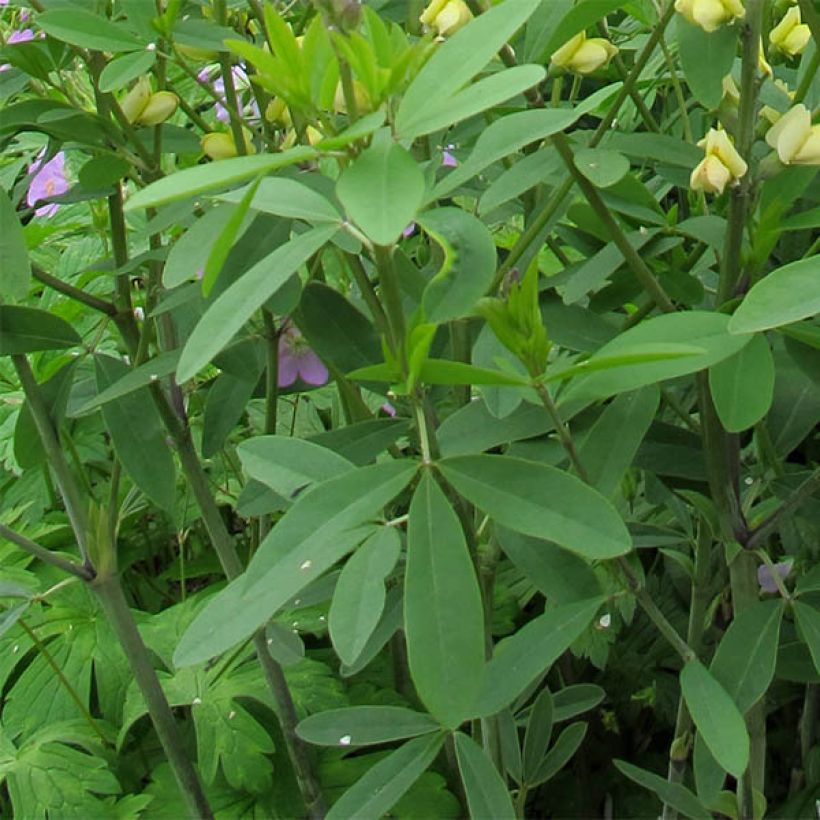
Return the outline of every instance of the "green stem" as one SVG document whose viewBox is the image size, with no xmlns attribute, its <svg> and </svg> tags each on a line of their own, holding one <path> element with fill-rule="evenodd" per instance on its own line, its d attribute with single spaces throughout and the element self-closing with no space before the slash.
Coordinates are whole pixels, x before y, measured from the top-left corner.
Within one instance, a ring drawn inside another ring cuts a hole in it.
<svg viewBox="0 0 820 820">
<path fill-rule="evenodd" d="M 393 249 L 387 246 L 374 245 L 374 254 L 379 273 L 380 287 L 391 329 L 394 345 L 393 353 L 399 360 L 404 369 L 406 365 L 404 352 L 406 331 L 404 313 L 398 279 L 392 255 Z"/>
<path fill-rule="evenodd" d="M 22 387 L 48 462 L 54 473 L 78 546 L 82 562 L 85 569 L 93 572 L 87 549 L 88 523 L 86 507 L 74 476 L 63 452 L 43 398 L 27 358 L 21 354 L 14 354 L 11 358 Z"/>
<path fill-rule="evenodd" d="M 546 386 L 540 382 L 535 382 L 534 387 L 542 403 L 553 423 L 562 446 L 569 457 L 572 465 L 580 478 L 586 483 L 590 483 L 589 475 L 581 461 L 571 436 Z"/>
<path fill-rule="evenodd" d="M 105 578 L 99 577 L 90 584 L 96 594 L 116 635 L 124 650 L 156 731 L 173 771 L 191 818 L 213 818 L 213 814 L 203 790 L 197 773 L 186 754 L 183 740 L 153 666 L 147 648 L 143 642 L 125 598 L 118 576 L 114 573 Z"/>
<path fill-rule="evenodd" d="M 0 536 L 42 561 L 46 563 L 83 580 L 90 580 L 93 576 L 93 571 L 86 567 L 77 564 L 56 554 L 25 536 L 16 532 L 0 522 Z"/>
<path fill-rule="evenodd" d="M 118 310 L 114 304 L 101 299 L 55 277 L 45 271 L 37 265 L 32 265 L 32 274 L 34 278 L 54 290 L 106 315 L 113 317 Z"/>
<path fill-rule="evenodd" d="M 228 112 L 231 132 L 239 156 L 246 155 L 247 151 L 241 118 L 243 114 L 240 110 L 234 82 L 230 55 L 226 52 L 219 52 L 219 61 L 225 96 L 225 106 Z M 213 0 L 214 17 L 217 24 L 225 26 L 227 22 L 227 6 L 225 0 Z"/>
<path fill-rule="evenodd" d="M 756 121 L 758 83 L 757 74 L 764 5 L 764 0 L 747 0 L 745 16 L 740 24 L 742 55 L 740 97 L 735 144 L 737 151 L 749 165 L 749 170 L 731 190 L 722 267 L 717 292 L 716 301 L 718 308 L 733 296 L 742 272 L 742 244 L 752 187 L 751 163 Z"/>
<path fill-rule="evenodd" d="M 522 784 L 516 797 L 515 804 L 515 811 L 516 817 L 520 820 L 526 820 L 526 802 L 528 794 L 528 789 L 526 785 Z"/>
<path fill-rule="evenodd" d="M 676 308 L 671 300 L 639 254 L 631 244 L 601 197 L 597 189 L 590 180 L 581 173 L 575 164 L 572 150 L 566 136 L 561 132 L 551 138 L 556 149 L 595 213 L 605 226 L 613 242 L 621 253 L 627 264 L 646 292 L 651 296 L 657 307 L 665 312 L 674 312 Z"/>
</svg>

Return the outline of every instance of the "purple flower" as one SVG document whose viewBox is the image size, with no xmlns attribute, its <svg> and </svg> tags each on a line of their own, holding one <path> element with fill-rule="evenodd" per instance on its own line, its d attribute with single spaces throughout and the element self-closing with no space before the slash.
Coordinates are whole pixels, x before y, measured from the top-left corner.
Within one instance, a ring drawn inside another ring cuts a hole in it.
<svg viewBox="0 0 820 820">
<path fill-rule="evenodd" d="M 27 28 L 18 31 L 14 31 L 7 37 L 6 44 L 9 45 L 30 41 L 34 39 L 34 34 L 33 29 Z"/>
<path fill-rule="evenodd" d="M 294 327 L 290 326 L 285 329 L 279 338 L 278 359 L 278 387 L 290 387 L 299 377 L 305 383 L 316 386 L 325 384 L 328 379 L 328 371 L 315 352 L 309 347 L 299 331 Z"/>
<path fill-rule="evenodd" d="M 29 168 L 29 174 L 33 174 L 27 196 L 27 204 L 33 207 L 36 202 L 63 194 L 69 190 L 69 185 L 66 179 L 64 168 L 65 158 L 64 152 L 60 151 L 49 161 L 43 164 L 44 148 Z M 38 207 L 35 211 L 35 215 L 49 218 L 55 214 L 59 208 L 59 204 L 51 203 Z"/>
<path fill-rule="evenodd" d="M 455 167 L 459 164 L 456 158 L 450 151 L 456 147 L 452 144 L 450 144 L 442 149 L 442 167 Z"/>
<path fill-rule="evenodd" d="M 395 417 L 397 412 L 395 407 L 389 402 L 385 402 L 381 407 L 381 410 L 386 414 L 391 417 Z"/>
<path fill-rule="evenodd" d="M 411 222 L 402 232 L 403 237 L 407 238 L 413 235 L 415 231 L 416 227 L 416 222 Z"/>
<path fill-rule="evenodd" d="M 230 116 L 226 106 L 224 80 L 220 75 L 213 83 L 212 88 L 221 98 L 221 102 L 217 102 L 215 108 L 216 119 L 227 124 L 230 120 Z M 241 96 L 243 90 L 248 89 L 250 85 L 246 72 L 239 66 L 233 66 L 231 70 L 233 81 L 239 104 L 242 105 Z M 258 106 L 255 99 L 251 99 L 250 103 L 242 108 L 241 114 L 246 118 L 256 119 L 260 117 Z"/>
<path fill-rule="evenodd" d="M 778 587 L 775 578 L 767 565 L 763 564 L 758 567 L 757 574 L 758 581 L 762 591 L 769 593 L 774 593 L 778 592 Z M 790 573 L 794 563 L 793 559 L 787 559 L 772 566 L 779 578 L 784 580 Z"/>
</svg>

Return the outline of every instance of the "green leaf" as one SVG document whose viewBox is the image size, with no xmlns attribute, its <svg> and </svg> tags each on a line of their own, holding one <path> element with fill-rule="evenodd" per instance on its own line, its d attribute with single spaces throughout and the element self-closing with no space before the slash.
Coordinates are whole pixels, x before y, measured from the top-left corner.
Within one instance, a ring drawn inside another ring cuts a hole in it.
<svg viewBox="0 0 820 820">
<path fill-rule="evenodd" d="M 354 465 L 346 459 L 329 449 L 302 439 L 280 435 L 256 436 L 241 442 L 237 447 L 237 454 L 248 476 L 266 485 L 283 497 L 291 498 L 312 485 L 343 474 L 354 469 Z"/>
<path fill-rule="evenodd" d="M 165 353 L 161 353 L 153 359 L 135 368 L 129 368 L 126 373 L 110 386 L 101 391 L 93 398 L 86 402 L 73 412 L 73 416 L 77 417 L 86 415 L 110 401 L 123 397 L 160 379 L 169 376 L 176 368 L 179 357 L 179 351 L 174 350 Z"/>
<path fill-rule="evenodd" d="M 547 62 L 555 51 L 578 33 L 588 28 L 608 14 L 624 6 L 624 0 L 583 0 L 570 9 L 554 28 L 542 51 L 538 55 L 540 60 Z"/>
<path fill-rule="evenodd" d="M 195 166 L 172 174 L 155 181 L 129 198 L 125 206 L 126 211 L 151 207 L 194 196 L 198 194 L 234 185 L 252 177 L 273 171 L 283 167 L 313 159 L 317 156 L 316 150 L 307 146 L 297 146 L 284 151 L 271 154 L 237 157 Z"/>
<path fill-rule="evenodd" d="M 143 387 L 102 404 L 102 414 L 114 448 L 125 470 L 137 486 L 159 507 L 169 512 L 174 510 L 176 495 L 175 472 L 174 460 L 166 440 L 166 433 L 158 411 L 147 388 Z M 123 362 L 108 356 L 96 356 L 95 363 L 98 390 L 102 391 L 117 383 L 130 370 Z"/>
<path fill-rule="evenodd" d="M 551 540 L 563 547 L 590 559 L 606 559 L 623 555 L 631 549 L 631 538 L 622 520 L 610 502 L 579 479 L 560 470 L 543 464 L 505 456 L 478 455 L 451 458 L 440 461 L 439 467 L 447 480 L 468 500 L 486 512 L 500 524 L 521 533 Z"/>
<path fill-rule="evenodd" d="M 709 369 L 710 390 L 718 416 L 726 430 L 733 433 L 738 433 L 751 427 L 765 416 L 772 404 L 775 376 L 774 360 L 766 337 L 762 334 L 756 334 L 752 341 L 734 355 Z"/>
<path fill-rule="evenodd" d="M 371 462 L 408 430 L 409 422 L 405 419 L 381 418 L 361 422 L 321 433 L 310 437 L 309 440 L 328 448 L 348 459 L 358 466 L 363 466 Z"/>
<path fill-rule="evenodd" d="M 431 384 L 457 385 L 462 384 L 491 385 L 525 387 L 529 386 L 529 382 L 526 378 L 496 370 L 492 370 L 456 361 L 440 359 L 428 359 L 422 364 L 419 375 L 419 380 L 424 383 Z"/>
<path fill-rule="evenodd" d="M 793 601 L 792 605 L 797 624 L 800 630 L 803 640 L 808 647 L 816 670 L 820 675 L 820 612 L 814 607 L 799 601 Z"/>
<path fill-rule="evenodd" d="M 274 177 L 262 179 L 250 202 L 250 207 L 255 210 L 314 223 L 323 223 L 328 222 L 340 224 L 343 219 L 334 206 L 322 195 L 306 185 L 292 179 Z M 250 188 L 244 188 L 218 196 L 221 200 L 237 203 L 243 200 Z"/>
<path fill-rule="evenodd" d="M 495 820 L 513 820 L 516 816 L 507 788 L 496 767 L 483 750 L 470 737 L 460 732 L 454 734 L 456 754 L 468 804 L 470 817 L 476 820 L 484 820 L 489 817 Z"/>
<path fill-rule="evenodd" d="M 444 741 L 444 734 L 431 737 L 423 736 L 411 740 L 372 767 L 331 807 L 326 816 L 328 820 L 349 820 L 354 817 L 363 820 L 378 820 L 385 815 L 409 788 L 434 761 Z"/>
<path fill-rule="evenodd" d="M 326 151 L 337 150 L 366 137 L 370 135 L 383 125 L 385 118 L 385 112 L 380 110 L 375 112 L 365 115 L 339 134 L 322 139 L 318 145 L 321 150 Z"/>
<path fill-rule="evenodd" d="M 317 578 L 373 532 L 373 526 L 365 524 L 410 481 L 416 469 L 416 463 L 394 461 L 360 468 L 324 482 L 298 498 L 260 545 L 245 573 L 210 599 L 183 636 L 173 658 L 176 666 L 187 666 L 206 660 L 244 640 L 306 586 Z"/>
<path fill-rule="evenodd" d="M 80 8 L 56 9 L 37 15 L 37 25 L 50 36 L 67 43 L 84 48 L 106 52 L 116 52 L 141 50 L 145 48 L 145 43 L 136 38 L 125 29 L 112 22 L 105 17 Z"/>
<path fill-rule="evenodd" d="M 409 513 L 407 559 L 405 578 L 405 627 L 409 668 L 419 697 L 432 714 L 446 727 L 455 728 L 466 718 L 472 717 L 484 666 L 484 615 L 478 583 L 459 519 L 429 471 L 424 473 L 414 494 Z"/>
<path fill-rule="evenodd" d="M 588 727 L 586 722 L 580 721 L 570 725 L 563 730 L 547 753 L 538 769 L 530 782 L 534 785 L 538 785 L 550 779 L 566 765 L 575 753 L 585 737 Z"/>
<path fill-rule="evenodd" d="M 432 733 L 440 729 L 440 725 L 427 714 L 396 706 L 357 706 L 348 708 L 327 710 L 311 716 L 300 722 L 296 730 L 297 735 L 307 742 L 320 746 L 357 747 L 385 743 Z"/>
<path fill-rule="evenodd" d="M 548 747 L 552 733 L 554 705 L 552 696 L 548 688 L 544 688 L 533 703 L 527 723 L 522 751 L 523 779 L 525 783 L 533 783 L 536 773 L 542 762 Z"/>
<path fill-rule="evenodd" d="M 630 352 L 642 346 L 669 345 L 679 344 L 702 348 L 705 352 L 701 354 L 633 364 L 593 373 L 576 379 L 562 395 L 561 404 L 574 400 L 604 398 L 668 379 L 692 373 L 712 366 L 734 354 L 750 342 L 752 336 L 730 335 L 727 328 L 729 317 L 723 314 L 698 311 L 689 311 L 661 315 L 644 321 L 619 335 L 599 349 L 588 361 L 592 366 L 598 360 Z"/>
<path fill-rule="evenodd" d="M 4 189 L 0 187 L 0 246 L 0 296 L 4 299 L 22 300 L 27 296 L 31 277 L 31 270 L 26 243 L 25 236 L 16 211 Z"/>
<path fill-rule="evenodd" d="M 207 210 L 204 215 L 195 221 L 172 245 L 163 269 L 163 284 L 165 288 L 171 289 L 196 278 L 204 268 L 214 244 L 235 212 L 235 207 L 228 205 L 222 205 Z"/>
<path fill-rule="evenodd" d="M 545 58 L 544 52 L 550 39 L 557 26 L 572 7 L 572 0 L 549 0 L 540 4 L 527 23 L 522 56 L 522 62 L 528 62 L 532 61 L 546 63 L 548 56 Z"/>
<path fill-rule="evenodd" d="M 401 138 L 405 140 L 414 140 L 420 136 L 444 129 L 454 123 L 468 119 L 523 93 L 536 85 L 544 79 L 546 72 L 542 66 L 529 64 L 516 66 L 490 75 L 448 97 L 435 97 L 430 100 L 425 110 L 418 112 L 413 118 L 403 122 L 401 126 L 397 125 Z"/>
<path fill-rule="evenodd" d="M 153 66 L 156 60 L 156 50 L 142 50 L 119 57 L 106 64 L 100 74 L 99 81 L 100 90 L 107 93 L 115 91 L 125 87 L 128 83 L 149 71 Z"/>
<path fill-rule="evenodd" d="M 784 607 L 782 600 L 759 601 L 741 611 L 733 620 L 721 640 L 710 666 L 710 672 L 729 694 L 743 715 L 764 696 L 774 677 L 782 616 Z"/>
<path fill-rule="evenodd" d="M 624 155 L 609 149 L 594 148 L 590 149 L 580 149 L 575 153 L 574 158 L 578 170 L 598 188 L 608 188 L 620 181 L 629 172 L 630 164 Z"/>
<path fill-rule="evenodd" d="M 723 77 L 730 73 L 737 50 L 737 32 L 733 26 L 721 26 L 714 32 L 708 33 L 700 27 L 689 22 L 680 15 L 676 15 L 676 31 L 679 55 L 685 78 L 694 97 L 707 109 L 717 108 L 723 95 L 722 82 Z"/>
<path fill-rule="evenodd" d="M 25 307 L 0 304 L 0 356 L 22 354 L 47 350 L 54 350 L 75 347 L 83 341 L 73 328 L 63 319 L 46 311 Z"/>
<path fill-rule="evenodd" d="M 749 759 L 749 737 L 742 715 L 729 694 L 704 666 L 697 659 L 686 662 L 680 675 L 681 691 L 698 732 L 717 761 L 725 770 L 738 779 L 745 772 Z"/>
<path fill-rule="evenodd" d="M 402 232 L 413 219 L 422 202 L 425 185 L 423 173 L 411 154 L 400 146 L 386 138 L 372 144 L 343 172 L 337 184 L 336 192 L 348 215 L 373 242 L 380 245 L 390 245 L 398 239 Z"/>
<path fill-rule="evenodd" d="M 408 139 L 418 134 L 414 126 L 414 121 L 425 116 L 432 100 L 446 100 L 463 88 L 478 72 L 482 70 L 498 51 L 537 8 L 539 0 L 507 0 L 503 6 L 494 7 L 471 22 L 435 50 L 432 56 L 424 65 L 405 92 L 396 115 L 395 126 L 398 133 Z"/>
<path fill-rule="evenodd" d="M 593 708 L 604 699 L 606 693 L 601 687 L 594 684 L 573 684 L 553 693 L 554 709 L 554 718 L 555 722 L 566 720 Z"/>
<path fill-rule="evenodd" d="M 471 312 L 477 301 L 485 295 L 493 280 L 496 266 L 496 249 L 492 236 L 486 226 L 475 217 L 459 208 L 445 207 L 423 213 L 417 220 L 422 229 L 431 236 L 443 251 L 443 260 L 439 270 L 428 283 L 423 293 L 422 302 L 426 320 L 430 322 L 439 323 L 463 317 Z"/>
<path fill-rule="evenodd" d="M 607 498 L 612 498 L 618 489 L 621 481 L 632 462 L 655 416 L 660 400 L 660 391 L 653 385 L 616 397 L 604 410 L 595 422 L 578 450 L 580 461 L 587 471 L 590 485 Z"/>
<path fill-rule="evenodd" d="M 131 164 L 123 158 L 115 155 L 103 155 L 94 157 L 84 164 L 78 173 L 78 177 L 82 187 L 89 191 L 102 191 L 109 188 L 127 175 L 131 168 Z"/>
<path fill-rule="evenodd" d="M 712 815 L 696 796 L 686 787 L 678 783 L 671 783 L 665 778 L 621 760 L 615 760 L 614 765 L 625 775 L 635 782 L 656 794 L 661 801 L 685 815 L 696 820 L 710 820 Z"/>
<path fill-rule="evenodd" d="M 177 371 L 178 381 L 183 382 L 190 379 L 230 342 L 233 337 L 261 306 L 283 286 L 297 269 L 322 247 L 335 231 L 335 226 L 322 226 L 296 236 L 254 265 L 212 303 L 191 334 L 182 352 Z"/>
<path fill-rule="evenodd" d="M 491 660 L 486 665 L 476 712 L 479 717 L 494 715 L 510 704 L 531 684 L 541 675 L 546 672 L 555 661 L 587 628 L 597 613 L 604 599 L 598 597 L 584 601 L 555 607 L 530 621 L 513 635 L 496 644 Z"/>
<path fill-rule="evenodd" d="M 362 653 L 367 643 L 380 621 L 386 601 L 385 580 L 397 562 L 401 549 L 401 540 L 395 527 L 383 527 L 361 545 L 348 560 L 340 573 L 333 595 L 328 617 L 329 632 L 333 646 L 343 663 L 351 666 Z"/>
<path fill-rule="evenodd" d="M 793 323 L 820 313 L 820 254 L 790 263 L 773 271 L 752 287 L 729 322 L 729 332 L 735 334 L 751 333 Z"/>
</svg>

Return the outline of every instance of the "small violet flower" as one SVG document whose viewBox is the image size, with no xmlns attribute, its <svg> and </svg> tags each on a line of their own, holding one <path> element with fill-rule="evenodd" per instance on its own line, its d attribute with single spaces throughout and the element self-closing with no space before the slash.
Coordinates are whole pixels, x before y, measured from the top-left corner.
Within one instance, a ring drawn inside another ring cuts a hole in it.
<svg viewBox="0 0 820 820">
<path fill-rule="evenodd" d="M 767 565 L 763 564 L 758 567 L 757 576 L 760 587 L 763 592 L 772 593 L 778 592 L 778 587 L 775 578 Z M 773 565 L 773 569 L 781 579 L 785 579 L 790 573 L 793 566 L 793 559 L 787 559 Z"/>
<path fill-rule="evenodd" d="M 65 193 L 70 189 L 64 171 L 65 157 L 64 152 L 60 151 L 48 162 L 43 163 L 42 159 L 45 153 L 45 147 L 38 155 L 35 161 L 29 168 L 29 174 L 33 174 L 27 196 L 27 204 L 33 207 L 37 201 L 51 198 Z M 35 215 L 49 218 L 57 212 L 60 206 L 56 203 L 50 203 L 38 207 L 35 211 Z"/>
<path fill-rule="evenodd" d="M 397 413 L 396 408 L 388 401 L 381 406 L 381 410 L 387 415 L 391 417 L 395 417 Z"/>
<path fill-rule="evenodd" d="M 17 31 L 13 31 L 8 37 L 6 41 L 7 46 L 17 43 L 27 42 L 34 39 L 34 33 L 32 29 L 27 28 Z"/>
<path fill-rule="evenodd" d="M 416 222 L 412 222 L 402 231 L 402 235 L 404 238 L 408 238 L 414 234 L 416 229 Z"/>
<path fill-rule="evenodd" d="M 308 345 L 298 330 L 292 326 L 288 326 L 280 336 L 278 352 L 278 387 L 290 387 L 299 377 L 305 383 L 316 386 L 325 384 L 328 379 L 328 370 L 316 354 Z"/>
<path fill-rule="evenodd" d="M 457 167 L 458 162 L 455 156 L 450 151 L 456 147 L 451 144 L 445 147 L 442 151 L 442 167 Z"/>
</svg>

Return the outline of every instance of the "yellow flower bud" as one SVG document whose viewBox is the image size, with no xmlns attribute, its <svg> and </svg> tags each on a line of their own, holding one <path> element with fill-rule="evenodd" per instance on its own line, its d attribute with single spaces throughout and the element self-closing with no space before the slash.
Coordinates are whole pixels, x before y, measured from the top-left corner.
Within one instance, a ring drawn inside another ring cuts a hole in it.
<svg viewBox="0 0 820 820">
<path fill-rule="evenodd" d="M 238 155 L 236 144 L 231 134 L 223 132 L 213 132 L 205 135 L 201 141 L 202 150 L 210 159 L 217 160 L 231 158 Z M 255 148 L 252 143 L 249 132 L 243 128 L 243 134 L 245 143 L 246 153 L 251 154 L 255 153 Z"/>
<path fill-rule="evenodd" d="M 324 136 L 319 130 L 312 126 L 308 126 L 306 129 L 306 137 L 310 145 L 314 146 L 322 140 Z"/>
<path fill-rule="evenodd" d="M 602 38 L 588 38 L 583 30 L 554 52 L 552 56 L 551 63 L 556 66 L 583 75 L 589 74 L 603 67 L 607 66 L 611 59 L 618 53 L 619 49 L 606 39 Z"/>
<path fill-rule="evenodd" d="M 722 194 L 727 183 L 734 181 L 744 176 L 748 169 L 747 164 L 739 154 L 730 140 L 726 132 L 721 129 L 710 129 L 705 138 L 698 143 L 698 147 L 703 147 L 705 151 L 705 157 L 693 171 L 690 180 L 690 187 L 694 190 L 701 190 L 707 193 Z"/>
<path fill-rule="evenodd" d="M 820 125 L 812 125 L 810 111 L 802 104 L 798 104 L 777 120 L 766 134 L 766 141 L 769 146 L 775 149 L 781 162 L 785 164 L 810 165 L 820 165 Z"/>
<path fill-rule="evenodd" d="M 741 0 L 675 0 L 675 10 L 693 24 L 701 27 L 707 32 L 713 32 L 722 24 L 745 16 L 745 10 Z"/>
<path fill-rule="evenodd" d="M 356 106 L 360 114 L 370 112 L 372 109 L 369 96 L 363 85 L 357 80 L 353 80 L 353 90 Z M 341 81 L 337 86 L 334 98 L 333 110 L 337 113 L 347 114 L 347 106 Z"/>
<path fill-rule="evenodd" d="M 270 100 L 267 106 L 265 113 L 265 117 L 269 122 L 278 123 L 286 127 L 292 127 L 292 120 L 289 109 L 282 98 L 275 97 Z"/>
<path fill-rule="evenodd" d="M 763 46 L 762 37 L 759 43 L 758 66 L 759 69 L 762 74 L 769 77 L 773 77 L 773 71 L 771 66 L 767 60 L 766 57 Z"/>
<path fill-rule="evenodd" d="M 161 91 L 154 94 L 149 98 L 148 103 L 136 119 L 136 123 L 141 125 L 150 126 L 157 125 L 167 120 L 176 110 L 179 103 L 179 99 L 176 94 L 168 91 Z"/>
<path fill-rule="evenodd" d="M 782 116 L 781 112 L 768 105 L 765 105 L 760 108 L 759 116 L 767 121 L 771 125 L 777 122 Z"/>
<path fill-rule="evenodd" d="M 769 35 L 770 43 L 784 53 L 792 57 L 802 53 L 811 38 L 811 33 L 808 25 L 802 24 L 800 6 L 791 6 L 777 26 L 772 29 Z"/>
<path fill-rule="evenodd" d="M 433 0 L 418 19 L 426 29 L 434 29 L 439 36 L 448 36 L 454 34 L 474 18 L 464 0 Z"/>
<path fill-rule="evenodd" d="M 728 104 L 734 107 L 738 107 L 740 99 L 740 92 L 731 74 L 727 74 L 722 80 L 723 98 Z"/>
<path fill-rule="evenodd" d="M 147 76 L 141 76 L 119 104 L 128 121 L 132 123 L 136 121 L 142 113 L 150 100 L 152 93 L 150 82 Z"/>
</svg>

